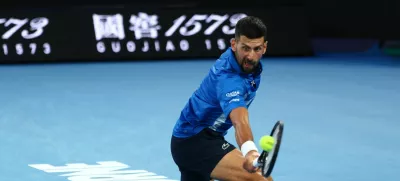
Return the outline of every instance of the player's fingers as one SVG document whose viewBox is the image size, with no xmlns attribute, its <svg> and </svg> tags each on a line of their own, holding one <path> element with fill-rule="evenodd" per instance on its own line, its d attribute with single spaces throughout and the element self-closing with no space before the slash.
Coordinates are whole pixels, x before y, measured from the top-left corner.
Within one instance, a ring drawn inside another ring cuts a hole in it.
<svg viewBox="0 0 400 181">
<path fill-rule="evenodd" d="M 243 164 L 244 169 L 246 170 L 250 173 L 255 173 L 257 170 L 257 168 L 253 166 L 251 161 L 247 159 Z"/>
<path fill-rule="evenodd" d="M 260 175 L 262 175 L 261 170 L 262 169 L 257 169 L 256 173 Z"/>
</svg>

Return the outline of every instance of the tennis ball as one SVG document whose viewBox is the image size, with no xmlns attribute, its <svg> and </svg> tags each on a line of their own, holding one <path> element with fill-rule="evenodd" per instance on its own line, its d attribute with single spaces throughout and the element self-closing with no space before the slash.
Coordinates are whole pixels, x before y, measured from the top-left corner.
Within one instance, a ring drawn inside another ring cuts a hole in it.
<svg viewBox="0 0 400 181">
<path fill-rule="evenodd" d="M 260 146 L 263 150 L 268 152 L 271 151 L 274 145 L 275 141 L 273 137 L 268 135 L 266 135 L 260 138 L 262 139 L 259 140 L 259 144 Z"/>
</svg>

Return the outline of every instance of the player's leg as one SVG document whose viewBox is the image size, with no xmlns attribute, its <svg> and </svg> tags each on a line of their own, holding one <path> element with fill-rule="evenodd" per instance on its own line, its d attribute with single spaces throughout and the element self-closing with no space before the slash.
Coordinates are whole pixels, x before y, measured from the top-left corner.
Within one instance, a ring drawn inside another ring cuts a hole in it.
<svg viewBox="0 0 400 181">
<path fill-rule="evenodd" d="M 181 172 L 181 177 L 180 181 L 209 181 L 210 179 L 210 177 L 205 176 L 199 173 L 199 172 L 188 170 L 180 170 Z"/>
<path fill-rule="evenodd" d="M 210 181 L 211 179 L 210 175 L 212 170 L 224 154 L 218 153 L 217 159 L 215 158 L 217 154 L 213 151 L 217 149 L 216 148 L 221 150 L 222 142 L 220 139 L 214 139 L 214 137 L 210 136 L 208 130 L 204 130 L 199 133 L 189 138 L 180 138 L 172 137 L 171 142 L 171 151 L 174 161 L 177 165 L 181 173 L 181 181 Z"/>
<path fill-rule="evenodd" d="M 238 149 L 234 149 L 223 157 L 214 169 L 211 174 L 211 177 L 217 180 L 230 181 L 273 181 L 272 177 L 266 178 L 265 178 L 260 174 L 262 173 L 250 173 L 243 168 L 243 164 L 245 160 L 245 159 L 242 155 L 242 154 Z"/>
</svg>

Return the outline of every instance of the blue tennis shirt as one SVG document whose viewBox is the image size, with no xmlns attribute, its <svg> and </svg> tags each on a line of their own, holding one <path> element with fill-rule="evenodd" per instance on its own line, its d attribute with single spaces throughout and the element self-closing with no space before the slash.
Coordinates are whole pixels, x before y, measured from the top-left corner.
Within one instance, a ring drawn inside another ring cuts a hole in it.
<svg viewBox="0 0 400 181">
<path fill-rule="evenodd" d="M 224 136 L 226 135 L 228 130 L 232 127 L 232 123 L 229 117 L 230 112 L 235 108 L 240 107 L 244 107 L 248 108 L 256 96 L 256 92 L 260 84 L 260 75 L 262 71 L 261 61 L 257 72 L 250 74 L 246 74 L 242 71 L 240 66 L 237 62 L 233 52 L 231 48 L 228 48 L 216 61 L 209 71 L 208 75 L 204 78 L 199 87 L 192 95 L 182 110 L 173 130 L 173 136 L 181 138 L 189 137 L 198 133 L 205 128 L 209 128 L 220 133 Z"/>
</svg>

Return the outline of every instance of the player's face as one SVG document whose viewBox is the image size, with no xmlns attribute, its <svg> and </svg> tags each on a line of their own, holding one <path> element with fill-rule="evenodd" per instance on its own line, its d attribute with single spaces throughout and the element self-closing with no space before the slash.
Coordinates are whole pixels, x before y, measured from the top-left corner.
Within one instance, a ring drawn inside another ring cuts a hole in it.
<svg viewBox="0 0 400 181">
<path fill-rule="evenodd" d="M 250 39 L 245 36 L 240 36 L 240 38 L 238 39 L 232 39 L 231 43 L 232 49 L 235 53 L 236 58 L 243 71 L 246 73 L 252 73 L 258 65 L 264 53 L 266 52 L 267 44 L 264 39 L 264 37 L 254 39 Z"/>
</svg>

